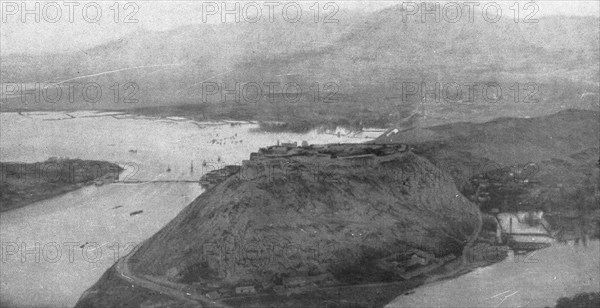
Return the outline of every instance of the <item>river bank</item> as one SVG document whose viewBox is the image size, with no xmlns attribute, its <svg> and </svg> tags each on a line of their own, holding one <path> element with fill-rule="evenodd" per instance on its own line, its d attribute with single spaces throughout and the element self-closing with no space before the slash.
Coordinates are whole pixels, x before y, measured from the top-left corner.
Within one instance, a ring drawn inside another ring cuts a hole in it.
<svg viewBox="0 0 600 308">
<path fill-rule="evenodd" d="M 598 240 L 594 240 L 586 247 L 555 244 L 551 247 L 526 254 L 518 254 L 510 253 L 508 258 L 501 262 L 477 269 L 469 273 L 451 280 L 442 280 L 416 289 L 413 293 L 399 296 L 385 307 L 538 307 L 552 307 L 556 305 L 558 299 L 564 297 L 572 297 L 580 293 L 600 291 L 600 283 L 597 275 L 600 271 L 600 245 Z"/>
<path fill-rule="evenodd" d="M 35 163 L 0 162 L 0 212 L 14 209 L 57 196 L 92 184 L 101 185 L 116 180 L 123 169 L 115 164 L 103 161 L 68 159 L 50 159 L 43 162 Z"/>
</svg>

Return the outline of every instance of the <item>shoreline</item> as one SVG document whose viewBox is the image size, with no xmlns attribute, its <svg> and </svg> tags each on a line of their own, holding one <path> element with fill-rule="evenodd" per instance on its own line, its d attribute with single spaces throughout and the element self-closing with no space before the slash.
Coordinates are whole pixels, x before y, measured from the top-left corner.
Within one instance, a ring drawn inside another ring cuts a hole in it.
<svg viewBox="0 0 600 308">
<path fill-rule="evenodd" d="M 477 268 L 463 275 L 450 279 L 446 279 L 422 286 L 416 292 L 406 295 L 401 295 L 389 303 L 386 307 L 420 306 L 427 302 L 430 307 L 450 306 L 455 307 L 509 307 L 526 306 L 535 307 L 554 306 L 559 298 L 566 297 L 571 297 L 583 292 L 600 292 L 600 284 L 594 274 L 598 272 L 600 258 L 598 251 L 600 241 L 594 239 L 587 247 L 558 244 L 554 244 L 550 247 L 534 251 L 524 255 L 509 253 L 508 257 L 502 261 L 486 267 Z M 465 291 L 469 290 L 474 292 L 466 294 L 460 290 Z"/>
<path fill-rule="evenodd" d="M 124 169 L 118 165 L 107 161 L 72 159 L 49 160 L 34 163 L 12 162 L 0 162 L 1 181 L 0 186 L 2 205 L 0 209 L 2 213 L 28 206 L 37 202 L 54 198 L 79 189 L 92 185 L 100 186 L 113 181 Z M 101 174 L 93 174 L 92 167 L 96 171 L 98 166 Z M 59 178 L 48 178 L 55 175 Z"/>
</svg>

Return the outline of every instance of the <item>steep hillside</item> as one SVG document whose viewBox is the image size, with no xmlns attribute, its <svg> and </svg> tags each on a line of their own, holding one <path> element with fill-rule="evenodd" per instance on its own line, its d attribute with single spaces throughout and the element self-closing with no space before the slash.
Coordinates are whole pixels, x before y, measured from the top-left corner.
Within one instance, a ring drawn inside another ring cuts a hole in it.
<svg viewBox="0 0 600 308">
<path fill-rule="evenodd" d="M 262 286 L 261 292 L 271 292 L 268 287 L 296 277 L 317 277 L 325 275 L 337 284 L 350 285 L 404 280 L 398 272 L 391 271 L 380 265 L 382 259 L 415 249 L 439 258 L 452 254 L 460 255 L 464 246 L 478 231 L 478 208 L 458 192 L 450 177 L 438 177 L 440 171 L 426 160 L 410 152 L 377 152 L 352 158 L 335 157 L 338 146 L 317 157 L 300 155 L 283 158 L 270 158 L 247 165 L 238 173 L 204 193 L 185 209 L 170 223 L 143 244 L 131 258 L 133 270 L 136 274 L 203 288 L 231 289 L 246 285 Z M 96 291 L 87 293 L 80 303 L 106 302 L 108 298 L 97 295 Z M 111 294 L 104 280 L 97 285 L 104 285 L 100 294 Z"/>
<path fill-rule="evenodd" d="M 437 171 L 425 160 L 411 153 L 383 158 L 374 166 L 347 166 L 326 161 L 311 162 L 285 161 L 294 172 L 258 176 L 249 181 L 235 176 L 199 197 L 174 220 L 147 242 L 134 256 L 139 261 L 133 270 L 148 274 L 181 276 L 196 282 L 210 277 L 194 277 L 191 271 L 200 264 L 199 258 L 210 243 L 257 243 L 264 248 L 290 245 L 299 246 L 301 254 L 307 254 L 312 248 L 327 246 L 331 264 L 283 258 L 258 268 L 241 260 L 232 259 L 230 266 L 221 265 L 224 281 L 234 284 L 247 279 L 272 279 L 279 274 L 293 276 L 314 271 L 321 273 L 343 271 L 365 256 L 372 257 L 390 255 L 404 245 L 413 246 L 440 255 L 458 251 L 473 231 L 477 208 L 458 194 L 452 181 L 427 179 L 427 174 L 433 174 Z M 209 256 L 209 268 L 213 269 Z M 258 264 L 266 260 L 255 260 Z M 410 169 L 415 173 L 407 174 Z"/>
<path fill-rule="evenodd" d="M 499 118 L 482 124 L 462 123 L 456 123 L 428 128 L 444 141 L 446 147 L 469 152 L 487 158 L 503 165 L 518 163 L 537 162 L 552 158 L 566 158 L 570 155 L 591 147 L 597 149 L 600 145 L 600 112 L 570 109 L 547 116 L 532 118 Z M 394 140 L 397 142 L 402 141 L 401 137 Z"/>
<path fill-rule="evenodd" d="M 376 143 L 412 142 L 414 152 L 428 159 L 438 167 L 451 174 L 462 193 L 478 204 L 486 212 L 494 208 L 503 211 L 542 209 L 548 214 L 554 216 L 553 222 L 557 228 L 572 216 L 585 217 L 577 224 L 584 225 L 590 235 L 600 236 L 600 205 L 599 200 L 600 179 L 598 173 L 598 154 L 600 150 L 600 112 L 585 110 L 565 110 L 552 115 L 533 118 L 501 118 L 483 123 L 456 123 L 397 133 L 389 132 L 376 139 Z"/>
</svg>

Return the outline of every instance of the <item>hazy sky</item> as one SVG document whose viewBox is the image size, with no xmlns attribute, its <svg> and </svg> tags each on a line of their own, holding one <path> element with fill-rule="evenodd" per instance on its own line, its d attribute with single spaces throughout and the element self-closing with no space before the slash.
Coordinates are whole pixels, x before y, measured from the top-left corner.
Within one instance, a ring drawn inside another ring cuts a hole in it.
<svg viewBox="0 0 600 308">
<path fill-rule="evenodd" d="M 224 1 L 121 1 L 117 7 L 114 1 L 78 1 L 76 6 L 70 6 L 68 1 L 12 1 L 0 0 L 0 54 L 21 53 L 37 54 L 47 52 L 51 53 L 83 50 L 105 42 L 119 38 L 129 33 L 141 30 L 162 31 L 188 24 L 214 23 L 219 22 L 222 14 L 208 15 L 204 22 L 202 16 L 202 2 L 205 6 L 214 3 L 219 5 Z M 534 17 L 548 15 L 588 15 L 599 16 L 600 1 L 567 1 L 545 0 L 547 1 L 536 1 L 539 10 Z M 401 1 L 337 1 L 339 9 L 362 10 L 371 11 L 402 3 Z M 302 4 L 303 17 L 313 17 L 315 12 L 313 0 L 294 1 Z M 502 18 L 513 18 L 514 12 L 508 8 L 514 1 L 494 1 L 502 6 Z M 323 8 L 328 1 L 319 1 L 321 19 L 329 12 L 333 11 L 334 7 Z M 525 5 L 528 1 L 520 1 L 520 16 L 524 17 L 534 9 L 530 6 L 526 11 Z M 288 1 L 273 1 L 281 4 L 273 9 L 275 18 L 281 17 L 282 8 Z M 263 2 L 255 2 L 261 8 L 263 17 L 267 18 L 269 9 Z M 26 8 L 34 12 L 24 16 L 25 23 L 22 19 L 22 3 Z M 243 8 L 251 1 L 235 1 Z M 248 15 L 252 15 L 253 7 L 247 5 Z M 101 15 L 96 14 L 96 7 L 100 7 Z M 39 11 L 35 11 L 35 3 L 39 3 Z M 480 6 L 492 1 L 483 1 Z M 344 16 L 338 13 L 337 17 Z M 339 22 L 344 22 L 342 17 Z M 60 16 L 56 13 L 60 10 Z M 229 19 L 235 18 L 229 15 Z"/>
</svg>

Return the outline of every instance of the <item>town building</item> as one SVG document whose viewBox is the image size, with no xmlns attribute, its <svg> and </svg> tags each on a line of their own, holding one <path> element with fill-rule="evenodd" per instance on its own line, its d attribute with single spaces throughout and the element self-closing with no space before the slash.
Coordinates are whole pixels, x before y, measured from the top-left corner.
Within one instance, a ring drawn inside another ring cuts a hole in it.
<svg viewBox="0 0 600 308">
<path fill-rule="evenodd" d="M 238 294 L 255 294 L 256 292 L 254 286 L 241 286 L 235 288 L 235 293 Z"/>
</svg>

